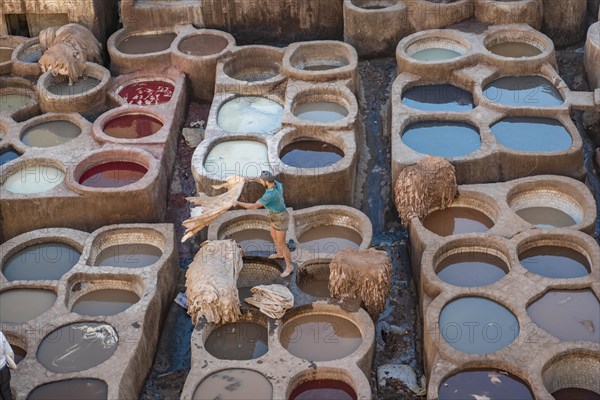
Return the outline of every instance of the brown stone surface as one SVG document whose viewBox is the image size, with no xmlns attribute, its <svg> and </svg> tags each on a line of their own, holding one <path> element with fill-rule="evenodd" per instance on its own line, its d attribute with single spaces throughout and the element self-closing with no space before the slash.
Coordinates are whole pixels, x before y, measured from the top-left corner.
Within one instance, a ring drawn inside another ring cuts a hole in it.
<svg viewBox="0 0 600 400">
<path fill-rule="evenodd" d="M 578 43 L 584 38 L 587 9 L 587 4 L 586 0 L 567 0 L 561 1 L 547 0 L 543 0 L 543 21 L 541 31 L 550 37 L 553 41 L 556 47 L 563 47 Z"/>
<path fill-rule="evenodd" d="M 584 62 L 587 79 L 591 89 L 596 89 L 600 88 L 600 22 L 597 22 L 590 26 L 587 33 L 587 38 L 584 51 Z"/>
</svg>

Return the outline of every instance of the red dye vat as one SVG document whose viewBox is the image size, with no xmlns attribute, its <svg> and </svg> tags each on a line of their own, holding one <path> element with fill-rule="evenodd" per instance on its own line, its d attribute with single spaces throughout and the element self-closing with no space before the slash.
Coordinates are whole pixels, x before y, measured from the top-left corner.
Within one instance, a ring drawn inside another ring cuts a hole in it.
<svg viewBox="0 0 600 400">
<path fill-rule="evenodd" d="M 315 380 L 313 381 L 309 381 L 302 384 L 293 390 L 290 396 L 290 400 L 321 400 L 325 399 L 330 400 L 356 400 L 357 396 L 354 390 L 347 384 L 343 382 L 334 380 Z"/>
<path fill-rule="evenodd" d="M 125 139 L 137 139 L 146 137 L 155 134 L 163 125 L 161 121 L 151 116 L 140 114 L 127 114 L 115 118 L 109 121 L 105 124 L 103 129 L 104 133 L 111 137 Z"/>
<path fill-rule="evenodd" d="M 172 98 L 174 90 L 174 85 L 165 81 L 155 80 L 157 81 L 149 81 L 137 82 L 126 86 L 119 91 L 118 95 L 124 99 L 127 103 L 138 105 L 156 105 L 166 103 Z"/>
<path fill-rule="evenodd" d="M 139 164 L 132 162 L 110 162 L 98 165 L 87 170 L 79 179 L 79 184 L 89 187 L 98 188 L 116 188 L 126 186 L 138 181 L 147 173 L 147 168 Z"/>
</svg>

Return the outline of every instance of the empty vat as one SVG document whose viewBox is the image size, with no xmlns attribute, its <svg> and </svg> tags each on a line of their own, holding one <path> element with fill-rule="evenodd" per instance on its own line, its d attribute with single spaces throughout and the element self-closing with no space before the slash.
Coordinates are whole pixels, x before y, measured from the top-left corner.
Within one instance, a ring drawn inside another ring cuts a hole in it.
<svg viewBox="0 0 600 400">
<path fill-rule="evenodd" d="M 113 289 L 102 289 L 90 292 L 78 298 L 71 308 L 72 312 L 88 316 L 106 316 L 118 314 L 126 310 L 140 300 L 139 296 L 135 293 L 129 290 Z"/>
<path fill-rule="evenodd" d="M 325 123 L 329 123 L 338 121 L 349 115 L 348 110 L 343 106 L 337 103 L 331 102 L 307 102 L 298 104 L 293 107 L 293 114 L 297 117 L 304 120 Z"/>
<path fill-rule="evenodd" d="M 26 400 L 53 400 L 57 399 L 66 400 L 106 400 L 108 396 L 108 388 L 106 382 L 96 379 L 70 379 L 61 381 L 53 382 L 36 387 L 28 396 Z"/>
<path fill-rule="evenodd" d="M 224 37 L 208 34 L 197 34 L 185 38 L 179 43 L 178 50 L 185 54 L 195 56 L 207 56 L 217 54 L 224 50 L 228 46 L 229 42 Z"/>
<path fill-rule="evenodd" d="M 545 277 L 561 279 L 582 277 L 588 275 L 591 269 L 589 262 L 585 255 L 575 250 L 568 247 L 556 246 L 544 246 L 533 247 L 519 254 L 519 259 L 522 265 L 528 270 L 534 273 Z"/>
<path fill-rule="evenodd" d="M 269 231 L 264 229 L 247 229 L 228 234 L 224 239 L 231 239 L 236 241 L 241 246 L 245 253 L 258 252 L 272 252 L 275 248 Z"/>
<path fill-rule="evenodd" d="M 352 228 L 335 225 L 323 225 L 309 228 L 301 233 L 298 240 L 302 246 L 315 252 L 325 252 L 330 254 L 334 254 L 345 248 L 358 248 L 362 243 L 363 239 L 361 235 Z"/>
<path fill-rule="evenodd" d="M 55 120 L 38 124 L 26 129 L 21 136 L 21 141 L 25 144 L 32 147 L 44 147 L 42 148 L 52 147 L 64 144 L 78 137 L 82 132 L 79 126 L 69 121 L 63 120 Z"/>
<path fill-rule="evenodd" d="M 8 281 L 22 280 L 58 280 L 67 272 L 76 265 L 80 258 L 81 254 L 79 250 L 65 243 L 55 242 L 46 242 L 29 246 L 17 252 L 9 258 L 2 267 L 2 272 Z"/>
<path fill-rule="evenodd" d="M 491 127 L 492 132 L 500 144 L 504 146 L 518 151 L 535 152 L 556 152 L 568 150 L 571 146 L 573 142 L 572 138 L 568 131 L 559 121 L 547 118 L 527 117 L 514 117 L 503 119 Z"/>
<path fill-rule="evenodd" d="M 11 192 L 21 194 L 30 194 L 46 192 L 61 184 L 64 180 L 65 175 L 63 171 L 57 168 L 43 165 L 37 165 L 29 167 L 23 168 L 17 171 L 8 177 L 2 185 L 2 187 Z"/>
<path fill-rule="evenodd" d="M 0 47 L 0 63 L 3 63 L 11 60 L 11 57 L 14 50 L 14 48 L 4 47 Z"/>
<path fill-rule="evenodd" d="M 403 93 L 402 98 L 402 103 L 411 108 L 427 111 L 462 112 L 468 111 L 474 107 L 472 94 L 466 91 L 453 85 L 447 84 L 437 84 L 435 85 L 421 85 L 410 88 Z"/>
<path fill-rule="evenodd" d="M 439 388 L 439 400 L 491 399 L 495 399 L 534 400 L 533 394 L 527 384 L 519 378 L 507 372 L 490 369 L 483 369 L 481 370 L 475 370 L 463 371 L 451 376 L 443 381 Z"/>
<path fill-rule="evenodd" d="M 600 343 L 600 303 L 594 293 L 588 289 L 583 290 L 551 290 L 528 306 L 527 311 L 533 322 L 541 328 L 560 340 L 570 341 L 577 340 L 583 340 Z"/>
<path fill-rule="evenodd" d="M 424 227 L 434 233 L 441 236 L 446 236 L 469 233 L 481 233 L 486 232 L 494 226 L 494 221 L 484 213 L 473 208 L 456 206 L 458 207 L 451 207 L 441 210 L 436 210 L 428 214 L 423 221 Z"/>
<path fill-rule="evenodd" d="M 126 186 L 135 183 L 144 177 L 147 172 L 147 168 L 134 162 L 126 162 L 109 162 L 97 165 L 90 168 L 85 171 L 78 180 L 81 185 L 94 188 L 117 188 Z"/>
<path fill-rule="evenodd" d="M 141 243 L 127 243 L 123 244 L 113 245 L 103 249 L 96 257 L 93 265 L 98 266 L 107 266 L 125 268 L 142 268 L 152 265 L 158 261 L 162 255 L 162 251 L 157 247 L 149 244 Z"/>
<path fill-rule="evenodd" d="M 280 155 L 282 162 L 293 167 L 302 168 L 322 168 L 332 165 L 341 160 L 344 156 L 344 152 L 337 147 L 328 143 L 316 140 L 298 140 L 287 145 L 281 150 Z"/>
<path fill-rule="evenodd" d="M 108 136 L 120 139 L 137 139 L 147 137 L 155 134 L 163 127 L 163 123 L 157 118 L 149 115 L 134 113 L 128 113 L 126 114 L 120 115 L 110 120 L 104 124 L 103 131 Z"/>
<path fill-rule="evenodd" d="M 352 321 L 336 315 L 319 313 L 309 313 L 289 319 L 283 326 L 280 337 L 281 344 L 294 356 L 311 361 L 328 361 L 341 359 L 354 353 L 360 346 L 362 342 L 362 336 L 360 330 Z"/>
<path fill-rule="evenodd" d="M 177 34 L 170 32 L 166 33 L 144 34 L 132 35 L 128 36 L 117 45 L 117 49 L 121 52 L 127 54 L 144 54 L 160 52 L 169 49 Z"/>
<path fill-rule="evenodd" d="M 337 400 L 357 400 L 357 395 L 353 388 L 345 382 L 328 379 L 324 379 L 322 380 L 313 380 L 302 383 L 293 390 L 289 398 L 291 400 L 314 400 L 318 399 Z"/>
<path fill-rule="evenodd" d="M 467 155 L 479 149 L 481 145 L 481 140 L 478 130 L 470 124 L 445 121 L 437 121 L 435 122 L 420 122 L 409 125 L 404 131 L 402 135 L 402 140 L 404 144 L 418 153 L 443 157 L 458 157 Z"/>
<path fill-rule="evenodd" d="M 436 266 L 436 273 L 441 280 L 452 285 L 463 287 L 475 287 L 489 285 L 503 278 L 509 271 L 506 261 L 495 255 L 480 251 L 461 251 L 444 257 Z"/>
<path fill-rule="evenodd" d="M 283 106 L 276 102 L 263 97 L 249 96 L 242 96 L 230 100 L 221 106 L 218 112 L 217 122 L 219 126 L 227 132 L 236 133 L 258 133 L 265 134 L 271 132 L 280 128 L 283 115 Z"/>
<path fill-rule="evenodd" d="M 273 389 L 271 384 L 265 376 L 258 372 L 246 369 L 228 369 L 216 372 L 210 375 L 199 384 L 194 393 L 192 399 L 197 400 L 215 399 L 224 400 L 248 400 L 263 399 L 268 400 L 272 398 Z"/>
<path fill-rule="evenodd" d="M 204 162 L 204 168 L 208 176 L 223 181 L 227 178 L 233 175 L 238 175 L 251 178 L 259 177 L 262 170 L 271 170 L 268 158 L 267 144 L 250 140 L 231 140 L 216 144 L 209 152 Z"/>
<path fill-rule="evenodd" d="M 15 111 L 25 106 L 29 102 L 31 101 L 31 97 L 27 96 L 26 94 L 18 93 L 2 93 L 0 96 L 0 112 L 7 112 Z"/>
<path fill-rule="evenodd" d="M 506 41 L 490 45 L 487 49 L 494 54 L 501 56 L 510 58 L 514 58 L 533 57 L 541 54 L 542 50 L 535 46 L 528 43 L 516 41 Z"/>
<path fill-rule="evenodd" d="M 225 360 L 245 360 L 256 359 L 267 353 L 268 349 L 268 337 L 267 328 L 261 324 L 253 322 L 236 322 L 219 326 L 209 334 L 204 346 L 209 353 L 217 358 Z"/>
<path fill-rule="evenodd" d="M 558 228 L 571 226 L 577 223 L 573 217 L 563 211 L 553 207 L 545 207 L 541 206 L 539 207 L 528 207 L 516 211 L 517 215 L 529 223 L 539 228 Z"/>
<path fill-rule="evenodd" d="M 12 289 L 0 293 L 0 323 L 22 323 L 36 318 L 41 315 L 53 306 L 57 297 L 56 293 L 50 290 L 36 289 Z"/>
<path fill-rule="evenodd" d="M 110 325 L 96 322 L 86 322 L 66 325 L 51 332 L 41 341 L 37 353 L 37 360 L 50 371 L 60 373 L 66 373 L 82 371 L 99 365 L 110 358 L 118 346 L 118 338 L 116 330 Z"/>
<path fill-rule="evenodd" d="M 75 82 L 71 83 L 67 77 L 53 78 L 47 86 L 48 91 L 53 94 L 59 96 L 69 96 L 78 95 L 88 91 L 96 87 L 100 84 L 100 80 L 85 75 Z"/>
<path fill-rule="evenodd" d="M 18 158 L 21 154 L 16 151 L 11 147 L 7 147 L 9 148 L 0 149 L 0 166 L 1 166 L 5 164 Z"/>
<path fill-rule="evenodd" d="M 446 342 L 455 349 L 470 354 L 487 354 L 495 352 L 511 344 L 519 334 L 519 323 L 513 313 L 499 303 L 480 297 L 463 297 L 450 302 L 442 309 L 439 319 L 439 329 Z"/>
<path fill-rule="evenodd" d="M 126 101 L 127 103 L 142 106 L 163 104 L 169 102 L 173 95 L 175 87 L 172 83 L 161 80 L 146 80 L 132 83 L 123 87 L 118 91 L 118 95 Z"/>
<path fill-rule="evenodd" d="M 497 79 L 486 85 L 483 91 L 484 96 L 491 102 L 514 107 L 552 107 L 561 105 L 564 101 L 558 89 L 549 81 L 545 78 L 540 76 L 511 76 Z"/>
</svg>

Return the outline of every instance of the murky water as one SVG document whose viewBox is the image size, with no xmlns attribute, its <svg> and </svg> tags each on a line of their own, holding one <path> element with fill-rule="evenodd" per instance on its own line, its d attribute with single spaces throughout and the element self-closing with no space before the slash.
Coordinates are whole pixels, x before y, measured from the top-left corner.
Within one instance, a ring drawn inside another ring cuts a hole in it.
<svg viewBox="0 0 600 400">
<path fill-rule="evenodd" d="M 98 86 L 101 81 L 95 78 L 86 76 L 81 78 L 76 82 L 69 84 L 69 79 L 65 77 L 65 78 L 59 81 L 57 80 L 52 83 L 48 88 L 49 92 L 55 95 L 62 96 L 71 96 L 81 94 Z"/>
<path fill-rule="evenodd" d="M 271 132 L 280 128 L 283 115 L 283 106 L 276 102 L 262 97 L 246 96 L 237 97 L 223 104 L 219 110 L 217 119 L 219 127 L 228 132 L 235 133 L 259 133 L 263 134 Z"/>
<path fill-rule="evenodd" d="M 159 248 L 149 244 L 139 243 L 129 243 L 110 246 L 102 250 L 97 256 L 94 263 L 95 266 L 108 266 L 126 268 L 140 268 L 149 266 L 157 262 L 163 254 Z"/>
<path fill-rule="evenodd" d="M 559 339 L 567 341 L 576 340 L 583 340 L 600 343 L 600 304 L 597 298 L 590 289 L 583 290 L 551 290 L 530 305 L 526 310 L 533 322 L 541 328 Z"/>
<path fill-rule="evenodd" d="M 540 76 L 523 76 L 519 77 L 513 76 L 496 79 L 485 87 L 483 93 L 486 98 L 492 102 L 515 107 L 550 107 L 562 105 L 564 101 L 561 94 L 551 82 Z"/>
<path fill-rule="evenodd" d="M 519 255 L 520 262 L 525 268 L 534 273 L 545 277 L 562 279 L 569 278 L 575 278 L 585 276 L 589 274 L 591 269 L 589 262 L 585 256 L 577 251 L 566 247 L 550 246 L 534 247 L 520 254 Z"/>
<path fill-rule="evenodd" d="M 43 53 L 41 48 L 39 44 L 35 44 L 30 46 L 26 48 L 18 55 L 18 59 L 24 62 L 29 63 L 37 63 L 41 57 Z"/>
<path fill-rule="evenodd" d="M 343 119 L 349 114 L 347 109 L 343 106 L 339 104 L 331 102 L 308 102 L 296 105 L 293 110 L 293 114 L 300 119 L 317 122 L 328 123 L 337 121 Z"/>
<path fill-rule="evenodd" d="M 68 244 L 57 242 L 46 242 L 29 246 L 19 251 L 10 257 L 2 267 L 2 272 L 8 281 L 23 280 L 58 280 L 75 265 L 79 261 L 81 254 L 78 250 Z"/>
<path fill-rule="evenodd" d="M 71 309 L 72 312 L 88 316 L 106 316 L 118 314 L 126 310 L 136 303 L 140 300 L 139 296 L 135 293 L 129 290 L 111 289 L 104 289 L 90 292 L 79 298 L 73 305 Z"/>
<path fill-rule="evenodd" d="M 79 183 L 84 186 L 96 188 L 114 188 L 123 187 L 135 183 L 144 177 L 147 172 L 147 168 L 139 164 L 132 162 L 110 162 L 91 167 L 79 179 Z"/>
<path fill-rule="evenodd" d="M 571 136 L 564 126 L 557 120 L 546 118 L 520 117 L 518 118 L 506 118 L 495 124 L 491 128 L 492 132 L 500 144 L 509 148 L 521 151 L 534 152 L 555 152 L 567 150 L 572 146 L 573 142 Z"/>
<path fill-rule="evenodd" d="M 473 98 L 469 92 L 450 84 L 441 84 L 439 85 L 424 85 L 412 87 L 404 92 L 402 98 L 402 102 L 409 107 L 421 110 L 430 111 L 463 112 L 470 110 L 474 107 Z"/>
<path fill-rule="evenodd" d="M 324 279 L 308 279 L 300 284 L 299 286 L 302 291 L 308 294 L 316 297 L 327 298 L 331 297 L 331 294 L 329 290 L 329 279 L 325 277 Z"/>
<path fill-rule="evenodd" d="M 1 186 L 12 193 L 27 194 L 39 193 L 48 191 L 61 184 L 64 180 L 65 175 L 63 171 L 53 167 L 41 165 L 21 169 L 9 176 Z"/>
<path fill-rule="evenodd" d="M 442 309 L 439 320 L 439 326 L 441 334 L 450 346 L 460 351 L 471 354 L 487 354 L 495 352 L 511 344 L 519 334 L 519 324 L 515 316 L 508 309 L 496 302 L 480 297 L 463 297 L 450 302 Z"/>
<path fill-rule="evenodd" d="M 481 139 L 477 130 L 471 124 L 450 122 L 420 122 L 409 125 L 402 135 L 402 140 L 404 144 L 419 153 L 443 157 L 458 157 L 467 155 L 479 149 L 481 145 Z"/>
<path fill-rule="evenodd" d="M 281 161 L 286 164 L 294 167 L 303 168 L 322 168 L 334 164 L 343 158 L 344 154 L 339 148 L 324 142 L 313 140 L 302 140 L 290 144 L 284 147 L 280 154 Z"/>
<path fill-rule="evenodd" d="M 220 326 L 211 332 L 205 343 L 206 350 L 212 355 L 217 358 L 227 360 L 245 360 L 256 359 L 267 353 L 268 349 L 268 335 L 266 327 L 257 323 L 247 322 L 237 322 Z"/>
<path fill-rule="evenodd" d="M 11 148 L 6 148 L 1 150 L 0 151 L 0 166 L 1 166 L 9 162 L 18 158 L 21 154 L 17 152 Z"/>
<path fill-rule="evenodd" d="M 290 396 L 289 400 L 356 400 L 357 396 L 354 390 L 347 384 L 341 381 L 329 380 L 314 380 L 303 383 L 293 390 Z"/>
<path fill-rule="evenodd" d="M 92 322 L 86 322 L 67 325 L 53 331 L 42 340 L 37 352 L 37 359 L 42 365 L 52 372 L 65 373 L 83 371 L 98 365 L 109 359 L 118 347 L 118 338 L 117 333 L 113 327 L 107 324 Z"/>
<path fill-rule="evenodd" d="M 527 43 L 521 42 L 502 42 L 489 47 L 488 50 L 493 53 L 501 56 L 513 58 L 532 57 L 536 56 L 542 53 L 540 49 L 534 46 Z"/>
<path fill-rule="evenodd" d="M 34 389 L 27 398 L 27 400 L 105 400 L 108 396 L 108 388 L 105 382 L 95 379 L 70 379 L 42 385 Z"/>
<path fill-rule="evenodd" d="M 216 35 L 203 34 L 201 35 L 195 35 L 182 40 L 179 45 L 179 50 L 186 54 L 196 56 L 205 56 L 217 54 L 226 48 L 229 42 L 224 38 Z"/>
<path fill-rule="evenodd" d="M 21 136 L 21 141 L 25 144 L 32 147 L 44 147 L 42 148 L 52 147 L 64 144 L 78 137 L 82 132 L 80 127 L 71 122 L 63 120 L 56 120 L 42 123 L 27 129 Z"/>
<path fill-rule="evenodd" d="M 346 65 L 328 64 L 314 64 L 312 65 L 307 65 L 302 68 L 303 70 L 308 71 L 327 71 L 343 67 Z"/>
<path fill-rule="evenodd" d="M 557 400 L 600 400 L 600 394 L 593 392 L 589 390 L 577 388 L 568 388 L 562 389 L 551 394 Z"/>
<path fill-rule="evenodd" d="M 49 290 L 35 289 L 12 289 L 0 293 L 0 323 L 22 323 L 33 319 L 41 315 L 53 306 L 56 300 L 57 296 L 55 292 Z"/>
<path fill-rule="evenodd" d="M 0 112 L 15 111 L 21 108 L 27 104 L 32 98 L 23 94 L 0 94 Z"/>
<path fill-rule="evenodd" d="M 250 140 L 232 140 L 219 143 L 210 150 L 204 162 L 204 168 L 209 176 L 223 181 L 230 176 L 236 175 L 252 178 L 260 176 L 261 171 L 266 170 L 271 170 L 270 164 L 268 158 L 268 153 L 267 146 L 263 143 Z"/>
<path fill-rule="evenodd" d="M 264 229 L 247 229 L 230 234 L 226 238 L 234 240 L 240 244 L 245 253 L 252 252 L 262 252 L 273 251 L 275 247 L 269 231 Z"/>
<path fill-rule="evenodd" d="M 177 35 L 174 33 L 163 33 L 159 34 L 141 35 L 130 36 L 121 41 L 117 46 L 118 50 L 126 54 L 144 54 L 160 52 L 168 49 Z"/>
<path fill-rule="evenodd" d="M 533 395 L 527 384 L 519 378 L 513 375 L 503 371 L 493 370 L 473 370 L 469 371 L 464 371 L 450 377 L 441 384 L 439 390 L 439 400 L 464 400 L 469 399 L 510 400 L 534 400 Z"/>
<path fill-rule="evenodd" d="M 127 103 L 138 105 L 157 105 L 169 102 L 173 95 L 175 89 L 174 85 L 165 81 L 153 80 L 151 81 L 143 81 L 130 84 L 124 87 L 119 91 L 118 95 L 124 99 Z"/>
<path fill-rule="evenodd" d="M 105 124 L 103 128 L 104 133 L 111 137 L 123 139 L 137 139 L 150 136 L 158 132 L 163 127 L 163 123 L 159 120 L 149 115 L 137 114 L 126 114 L 112 119 Z"/>
<path fill-rule="evenodd" d="M 355 352 L 360 346 L 362 342 L 362 337 L 359 329 L 354 323 L 347 319 L 333 315 L 315 313 L 301 316 L 292 319 L 283 326 L 280 338 L 282 346 L 295 356 L 312 361 L 325 361 L 341 359 Z"/>
<path fill-rule="evenodd" d="M 352 229 L 347 227 L 331 225 L 325 225 L 309 229 L 301 234 L 298 238 L 298 240 L 304 248 L 317 252 L 332 254 L 336 253 L 340 250 L 346 248 L 357 248 L 361 245 L 363 240 L 361 235 Z"/>
<path fill-rule="evenodd" d="M 442 48 L 427 48 L 413 53 L 410 57 L 416 60 L 421 61 L 429 62 L 430 61 L 439 61 L 450 60 L 461 56 L 462 54 L 460 52 L 448 49 Z"/>
<path fill-rule="evenodd" d="M 13 48 L 4 47 L 0 47 L 0 63 L 4 63 L 5 62 L 10 61 L 12 54 L 14 50 Z"/>
<path fill-rule="evenodd" d="M 498 257 L 491 254 L 480 252 L 465 252 L 451 255 L 443 259 L 436 267 L 437 274 L 440 279 L 445 282 L 456 286 L 467 287 L 477 287 L 491 284 L 503 278 L 508 272 L 508 267 L 504 261 Z"/>
<path fill-rule="evenodd" d="M 272 386 L 268 379 L 263 375 L 255 371 L 243 369 L 228 369 L 211 374 L 200 383 L 193 394 L 192 400 L 252 400 L 261 399 L 268 400 L 272 398 Z"/>
<path fill-rule="evenodd" d="M 475 209 L 466 207 L 449 207 L 443 210 L 437 210 L 427 215 L 423 222 L 424 227 L 432 232 L 442 236 L 447 236 L 466 233 L 481 233 L 486 232 L 494 226 L 494 222 L 485 214 Z"/>
<path fill-rule="evenodd" d="M 571 216 L 560 210 L 550 207 L 529 207 L 516 211 L 516 214 L 527 222 L 539 228 L 558 228 L 571 226 L 576 224 L 576 222 Z"/>
</svg>

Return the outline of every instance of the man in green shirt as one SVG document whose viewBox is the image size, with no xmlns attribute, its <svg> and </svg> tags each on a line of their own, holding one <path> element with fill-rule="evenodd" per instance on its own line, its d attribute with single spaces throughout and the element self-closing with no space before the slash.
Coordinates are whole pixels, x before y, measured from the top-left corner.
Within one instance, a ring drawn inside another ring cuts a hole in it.
<svg viewBox="0 0 600 400">
<path fill-rule="evenodd" d="M 263 207 L 269 212 L 270 220 L 270 233 L 277 250 L 276 254 L 269 258 L 284 258 L 287 267 L 280 277 L 288 277 L 293 271 L 293 265 L 291 259 L 291 254 L 286 244 L 286 233 L 288 229 L 289 221 L 289 214 L 284 203 L 283 192 L 283 187 L 281 183 L 275 180 L 271 172 L 267 171 L 262 171 L 260 178 L 244 179 L 249 182 L 257 182 L 265 186 L 266 190 L 263 196 L 254 203 L 247 203 L 235 201 L 233 205 L 252 210 Z"/>
</svg>

